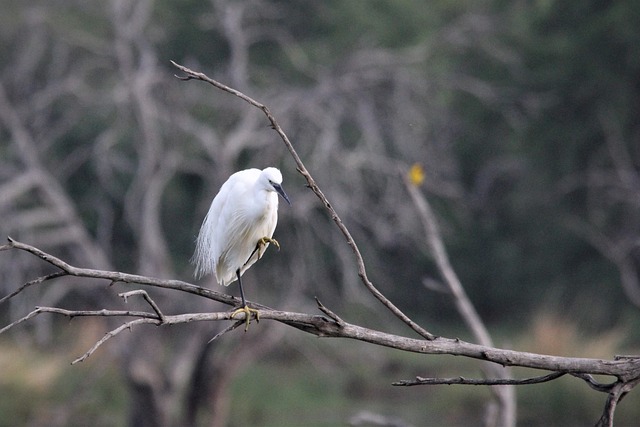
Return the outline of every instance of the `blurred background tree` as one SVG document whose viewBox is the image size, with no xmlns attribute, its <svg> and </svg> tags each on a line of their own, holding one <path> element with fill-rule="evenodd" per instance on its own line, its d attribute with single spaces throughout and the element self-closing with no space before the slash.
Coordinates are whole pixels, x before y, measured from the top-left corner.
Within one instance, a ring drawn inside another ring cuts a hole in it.
<svg viewBox="0 0 640 427">
<path fill-rule="evenodd" d="M 360 285 L 350 250 L 314 196 L 306 190 L 283 146 L 259 112 L 206 86 L 176 81 L 170 59 L 202 71 L 268 104 L 363 249 L 373 281 L 392 300 L 436 334 L 466 337 L 448 296 L 429 289 L 437 281 L 416 214 L 399 176 L 417 161 L 426 171 L 424 188 L 438 212 L 452 261 L 477 308 L 501 343 L 533 351 L 596 357 L 638 351 L 640 242 L 640 5 L 633 1 L 529 2 L 299 1 L 224 1 L 113 0 L 104 2 L 8 0 L 0 17 L 0 233 L 33 244 L 82 266 L 191 280 L 193 241 L 213 195 L 231 172 L 248 167 L 279 166 L 294 206 L 282 206 L 276 238 L 283 245 L 246 274 L 249 299 L 282 309 L 314 310 L 313 295 L 351 321 L 386 330 L 400 327 Z M 106 322 L 68 323 L 50 318 L 26 325 L 0 341 L 2 372 L 18 372 L 1 380 L 0 418 L 16 424 L 223 425 L 322 425 L 343 423 L 361 410 L 382 410 L 415 425 L 464 424 L 479 417 L 490 393 L 480 390 L 388 390 L 391 379 L 450 367 L 435 357 L 433 362 L 345 343 L 319 343 L 278 325 L 267 324 L 207 346 L 218 325 L 131 331 L 82 367 L 65 368 L 65 364 L 108 330 Z M 601 406 L 565 391 L 569 384 L 520 391 L 519 421 L 526 425 L 593 422 Z M 71 281 L 5 304 L 0 312 L 3 325 L 39 304 L 83 308 L 121 307 L 114 290 Z M 0 295 L 6 295 L 44 267 L 26 255 L 3 253 L 0 259 Z M 161 294 L 153 296 L 166 312 L 213 310 L 208 304 Z M 625 401 L 617 416 L 620 423 L 637 418 L 640 406 Z M 264 395 L 275 389 L 286 397 L 275 400 Z"/>
</svg>

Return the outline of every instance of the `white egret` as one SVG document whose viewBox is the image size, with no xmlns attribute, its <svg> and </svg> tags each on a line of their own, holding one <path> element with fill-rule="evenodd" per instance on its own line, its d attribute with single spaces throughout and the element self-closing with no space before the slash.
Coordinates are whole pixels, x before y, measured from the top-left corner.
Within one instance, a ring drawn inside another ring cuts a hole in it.
<svg viewBox="0 0 640 427">
<path fill-rule="evenodd" d="M 290 200 L 282 187 L 282 174 L 277 168 L 269 167 L 262 170 L 252 168 L 233 173 L 222 186 L 213 201 L 199 231 L 196 243 L 196 248 L 192 261 L 196 265 L 195 276 L 199 278 L 207 274 L 214 273 L 220 285 L 226 286 L 238 279 L 242 306 L 232 313 L 232 318 L 241 312 L 245 313 L 246 324 L 245 331 L 249 325 L 251 313 L 255 313 L 256 320 L 259 320 L 259 311 L 248 307 L 242 287 L 241 275 L 261 257 L 271 242 L 279 248 L 278 242 L 272 238 L 277 223 L 278 193 L 290 204 Z"/>
</svg>

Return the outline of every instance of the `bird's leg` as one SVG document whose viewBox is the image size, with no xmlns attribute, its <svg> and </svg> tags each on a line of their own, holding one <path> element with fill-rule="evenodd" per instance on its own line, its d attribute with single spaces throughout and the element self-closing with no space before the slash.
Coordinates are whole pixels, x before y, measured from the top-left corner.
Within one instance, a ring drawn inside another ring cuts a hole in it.
<svg viewBox="0 0 640 427">
<path fill-rule="evenodd" d="M 280 246 L 277 240 L 265 236 L 258 240 L 256 246 L 249 257 L 245 263 L 245 265 L 249 262 L 256 252 L 258 252 L 258 259 L 261 258 L 264 252 L 263 249 L 266 244 L 270 243 L 274 244 L 280 251 Z"/>
<path fill-rule="evenodd" d="M 273 238 L 264 236 L 266 237 L 262 237 L 258 242 L 258 246 L 262 247 L 262 246 L 268 244 L 266 243 L 271 243 L 279 249 L 277 250 L 280 250 L 280 246 L 277 240 Z"/>
<path fill-rule="evenodd" d="M 241 278 L 240 269 L 236 270 L 236 271 L 240 292 L 242 302 L 242 306 L 231 313 L 231 318 L 233 318 L 239 313 L 245 313 L 245 321 L 246 325 L 245 328 L 245 332 L 247 331 L 250 323 L 251 317 L 251 313 L 255 313 L 256 322 L 259 322 L 259 311 L 255 309 L 249 308 L 246 302 L 241 282 Z"/>
<path fill-rule="evenodd" d="M 254 249 L 253 254 L 257 250 L 259 254 L 258 258 L 261 258 L 264 252 L 263 247 L 264 249 L 267 244 L 271 243 L 275 246 L 277 247 L 278 251 L 280 250 L 280 246 L 277 240 L 274 239 L 270 237 L 265 236 L 258 240 L 256 247 L 256 249 Z"/>
</svg>

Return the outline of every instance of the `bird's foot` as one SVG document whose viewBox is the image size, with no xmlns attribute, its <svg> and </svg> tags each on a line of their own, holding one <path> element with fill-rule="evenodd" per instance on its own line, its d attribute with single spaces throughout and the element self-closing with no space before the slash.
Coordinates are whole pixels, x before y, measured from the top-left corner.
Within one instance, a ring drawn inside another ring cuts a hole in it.
<svg viewBox="0 0 640 427">
<path fill-rule="evenodd" d="M 254 313 L 255 315 L 256 322 L 259 322 L 259 311 L 255 309 L 250 308 L 246 305 L 243 307 L 241 307 L 237 309 L 231 313 L 231 319 L 235 318 L 236 315 L 240 313 L 244 313 L 245 315 L 245 332 L 248 330 L 251 319 L 251 313 Z"/>
<path fill-rule="evenodd" d="M 266 237 L 262 237 L 258 242 L 258 246 L 261 247 L 269 243 L 270 243 L 277 247 L 278 250 L 280 250 L 280 246 L 277 240 L 269 237 L 264 236 Z"/>
</svg>

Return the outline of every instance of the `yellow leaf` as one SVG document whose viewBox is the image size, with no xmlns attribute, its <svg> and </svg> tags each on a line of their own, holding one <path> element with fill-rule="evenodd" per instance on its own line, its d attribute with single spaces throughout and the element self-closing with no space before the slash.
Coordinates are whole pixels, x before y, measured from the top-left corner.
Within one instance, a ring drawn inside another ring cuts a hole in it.
<svg viewBox="0 0 640 427">
<path fill-rule="evenodd" d="M 420 186 L 424 180 L 425 176 L 424 170 L 422 166 L 420 164 L 416 163 L 414 164 L 413 164 L 409 171 L 408 176 L 411 183 L 416 186 Z"/>
</svg>

